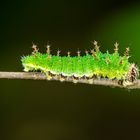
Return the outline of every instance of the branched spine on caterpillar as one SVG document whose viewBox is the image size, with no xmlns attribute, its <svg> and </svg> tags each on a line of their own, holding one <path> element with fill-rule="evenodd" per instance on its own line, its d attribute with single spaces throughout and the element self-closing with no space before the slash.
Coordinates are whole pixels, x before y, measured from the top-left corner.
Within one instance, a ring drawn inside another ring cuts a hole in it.
<svg viewBox="0 0 140 140">
<path fill-rule="evenodd" d="M 57 55 L 52 55 L 50 49 L 50 45 L 47 45 L 45 54 L 40 53 L 39 50 L 36 45 L 32 46 L 33 50 L 32 54 L 27 56 L 22 57 L 21 61 L 25 71 L 29 72 L 30 71 L 38 71 L 38 70 L 46 74 L 47 78 L 50 79 L 54 77 L 59 77 L 60 81 L 64 81 L 67 79 L 73 79 L 74 84 L 75 83 L 79 81 L 77 80 L 84 79 L 85 79 L 89 81 L 89 83 L 92 83 L 95 78 L 107 78 L 113 80 L 118 80 L 118 83 L 124 86 L 135 84 L 139 75 L 139 70 L 135 63 L 131 63 L 128 61 L 129 57 L 129 48 L 126 48 L 126 50 L 124 54 L 124 56 L 120 56 L 118 51 L 119 49 L 119 44 L 117 43 L 114 44 L 115 48 L 113 53 L 111 54 L 107 51 L 106 53 L 102 53 L 99 48 L 101 48 L 100 47 L 96 41 L 93 42 L 94 47 L 89 53 L 86 49 L 85 53 L 86 54 L 82 56 L 79 50 L 77 52 L 77 56 L 71 56 L 69 51 L 68 50 L 67 56 L 60 56 L 60 50 L 57 51 Z"/>
</svg>

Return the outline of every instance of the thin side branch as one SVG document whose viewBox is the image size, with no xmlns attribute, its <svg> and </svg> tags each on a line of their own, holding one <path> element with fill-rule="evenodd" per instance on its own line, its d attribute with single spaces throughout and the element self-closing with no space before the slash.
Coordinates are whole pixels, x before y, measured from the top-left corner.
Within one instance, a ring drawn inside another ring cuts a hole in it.
<svg viewBox="0 0 140 140">
<path fill-rule="evenodd" d="M 49 80 L 46 75 L 42 74 L 44 73 L 36 72 L 0 72 L 0 79 L 25 79 L 40 80 Z M 82 83 L 97 85 L 108 86 L 113 87 L 117 87 L 131 89 L 139 89 L 140 87 L 140 80 L 136 80 L 138 81 L 133 85 L 129 86 L 124 87 L 126 86 L 123 86 L 119 85 L 117 80 L 101 79 L 94 79 L 90 80 L 84 79 L 80 79 L 75 82 Z M 55 77 L 53 76 L 51 80 L 60 80 L 60 77 L 59 76 L 55 76 Z M 71 78 L 68 78 L 64 80 L 68 82 L 72 82 L 75 81 Z"/>
</svg>

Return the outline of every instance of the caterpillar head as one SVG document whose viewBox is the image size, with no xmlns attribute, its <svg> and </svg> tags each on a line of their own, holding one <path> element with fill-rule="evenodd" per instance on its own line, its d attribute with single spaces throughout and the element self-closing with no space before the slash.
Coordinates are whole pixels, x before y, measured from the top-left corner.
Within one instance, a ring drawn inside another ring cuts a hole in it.
<svg viewBox="0 0 140 140">
<path fill-rule="evenodd" d="M 139 75 L 139 69 L 137 65 L 136 64 L 132 64 L 130 67 L 127 77 L 127 80 L 131 82 L 134 82 L 138 79 Z"/>
</svg>

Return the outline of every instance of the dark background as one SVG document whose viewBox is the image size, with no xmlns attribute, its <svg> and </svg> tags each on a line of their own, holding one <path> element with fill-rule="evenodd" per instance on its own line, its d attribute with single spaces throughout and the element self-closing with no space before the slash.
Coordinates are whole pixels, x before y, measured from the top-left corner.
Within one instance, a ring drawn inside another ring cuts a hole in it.
<svg viewBox="0 0 140 140">
<path fill-rule="evenodd" d="M 0 80 L 0 139 L 13 140 L 97 140 L 129 140 L 127 139 L 135 140 L 140 139 L 140 90 L 129 90 L 82 84 L 64 83 L 57 81 L 44 81 L 22 80 Z M 11 1 L 4 1 L 0 3 L 0 71 L 22 71 L 22 66 L 20 60 L 21 56 L 26 55 L 31 53 L 32 42 L 36 43 L 39 47 L 41 52 L 45 51 L 45 46 L 49 40 L 51 45 L 52 53 L 56 53 L 58 47 L 64 56 L 69 49 L 74 56 L 78 48 L 84 52 L 85 49 L 90 49 L 92 46 L 91 41 L 96 40 L 100 43 L 102 52 L 108 50 L 113 53 L 114 46 L 113 45 L 117 40 L 120 44 L 120 53 L 123 54 L 126 47 L 130 47 L 131 51 L 131 56 L 130 61 L 139 63 L 140 59 L 139 55 L 140 49 L 140 3 L 136 1 L 128 1 L 114 0 L 110 1 L 96 0 L 83 0 L 79 1 L 65 0 L 54 0 L 50 1 L 36 0 L 15 0 Z"/>
</svg>

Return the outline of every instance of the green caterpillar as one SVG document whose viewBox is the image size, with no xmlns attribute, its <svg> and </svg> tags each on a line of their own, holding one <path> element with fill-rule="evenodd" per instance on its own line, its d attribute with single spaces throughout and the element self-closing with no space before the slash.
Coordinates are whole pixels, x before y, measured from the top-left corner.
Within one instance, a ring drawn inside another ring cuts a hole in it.
<svg viewBox="0 0 140 140">
<path fill-rule="evenodd" d="M 26 56 L 22 57 L 21 61 L 25 71 L 29 72 L 30 71 L 38 71 L 38 70 L 46 74 L 47 78 L 50 79 L 54 77 L 55 76 L 59 76 L 61 81 L 63 81 L 67 78 L 72 78 L 74 83 L 80 79 L 85 79 L 90 80 L 96 78 L 107 78 L 112 80 L 117 79 L 119 84 L 125 85 L 124 83 L 131 84 L 135 83 L 139 75 L 139 71 L 137 66 L 133 63 L 128 62 L 129 56 L 129 48 L 126 48 L 126 50 L 124 56 L 120 56 L 118 52 L 118 48 L 119 44 L 117 43 L 114 44 L 115 48 L 113 54 L 111 54 L 107 51 L 106 53 L 102 53 L 99 49 L 99 47 L 97 41 L 93 41 L 94 46 L 94 50 L 93 48 L 90 53 L 87 51 L 85 51 L 85 55 L 83 56 L 80 55 L 80 51 L 77 52 L 77 56 L 70 56 L 70 52 L 68 52 L 67 56 L 60 56 L 60 51 L 57 51 L 57 55 L 52 55 L 50 52 L 50 47 L 51 46 L 47 45 L 47 49 L 45 54 L 40 53 L 38 50 L 39 50 L 36 45 L 33 45 L 33 51 L 31 55 Z"/>
</svg>

